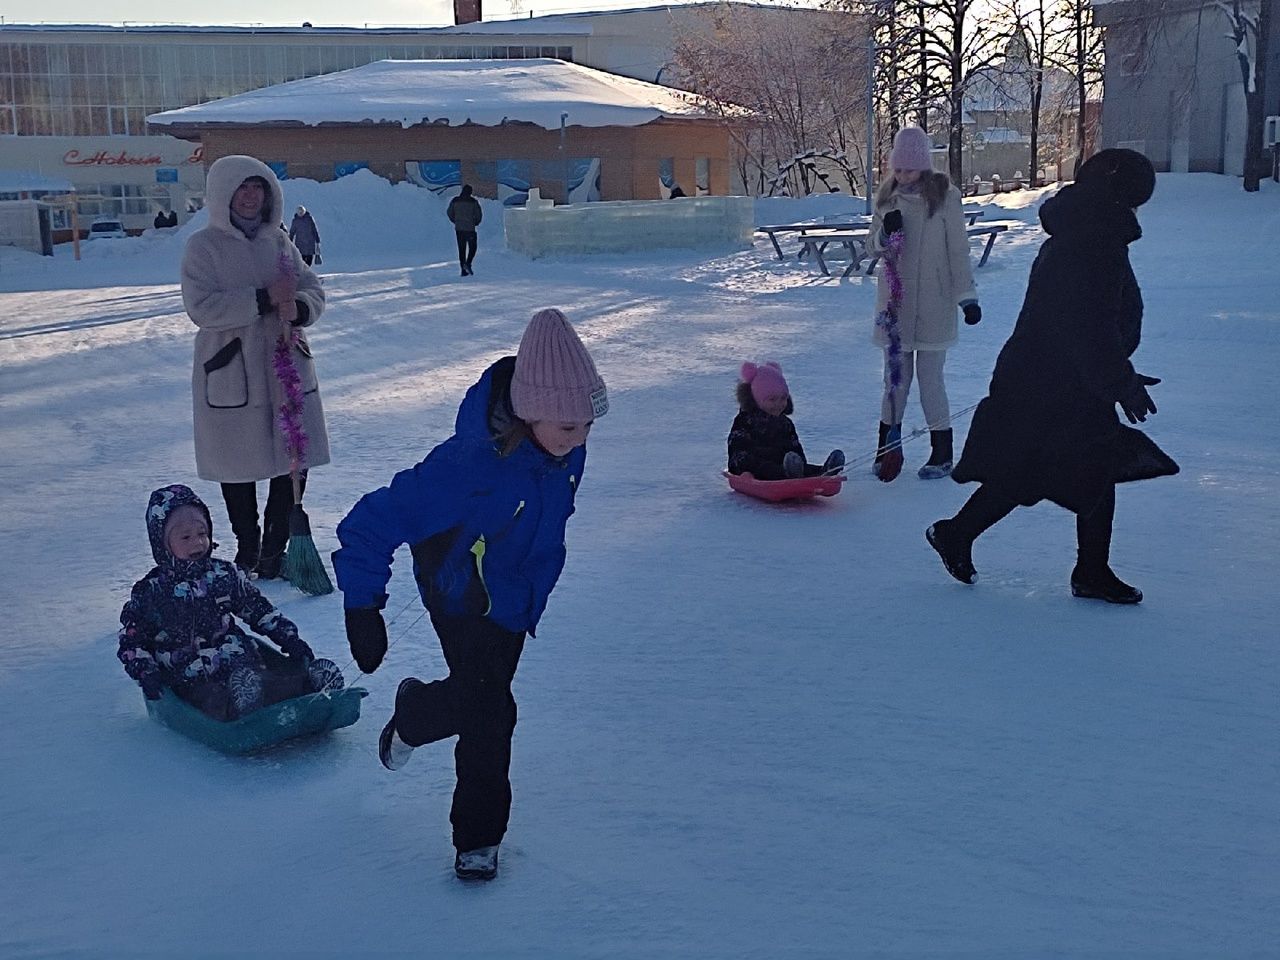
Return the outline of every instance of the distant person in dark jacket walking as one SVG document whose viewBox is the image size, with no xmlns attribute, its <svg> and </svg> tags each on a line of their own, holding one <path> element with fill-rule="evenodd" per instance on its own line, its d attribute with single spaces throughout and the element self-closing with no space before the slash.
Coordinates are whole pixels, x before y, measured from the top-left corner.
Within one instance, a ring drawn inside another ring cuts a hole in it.
<svg viewBox="0 0 1280 960">
<path fill-rule="evenodd" d="M 955 517 L 935 522 L 925 534 L 953 577 L 967 584 L 977 581 L 970 551 L 975 538 L 1018 507 L 1049 499 L 1076 514 L 1078 560 L 1069 580 L 1073 596 L 1124 604 L 1140 602 L 1142 591 L 1120 580 L 1108 566 L 1117 483 L 1178 473 L 1178 466 L 1146 435 L 1119 422 L 1116 404 L 1134 424 L 1157 411 L 1146 389 L 1160 380 L 1137 373 L 1129 359 L 1139 346 L 1143 308 L 1141 292 L 1130 264 L 1128 246 L 1142 236 L 1135 211 L 1153 195 L 1156 179 L 1152 164 L 1136 151 L 1108 148 L 1081 166 L 1076 182 L 1042 204 L 1040 219 L 1049 236 L 1034 262 L 1024 303 L 1014 330 L 999 355 L 986 398 L 977 407 L 961 458 L 951 475 L 957 481 L 982 483 Z"/>
<path fill-rule="evenodd" d="M 292 219 L 288 233 L 290 238 L 300 253 L 304 262 L 310 267 L 314 261 L 319 250 L 320 240 L 318 228 L 312 215 L 304 206 L 298 206 Z"/>
<path fill-rule="evenodd" d="M 473 274 L 472 264 L 477 248 L 477 234 L 476 229 L 482 221 L 483 215 L 480 203 L 473 197 L 473 188 L 469 185 L 463 185 L 460 194 L 451 201 L 447 210 L 447 216 L 454 225 L 456 233 L 461 275 L 468 276 Z"/>
</svg>

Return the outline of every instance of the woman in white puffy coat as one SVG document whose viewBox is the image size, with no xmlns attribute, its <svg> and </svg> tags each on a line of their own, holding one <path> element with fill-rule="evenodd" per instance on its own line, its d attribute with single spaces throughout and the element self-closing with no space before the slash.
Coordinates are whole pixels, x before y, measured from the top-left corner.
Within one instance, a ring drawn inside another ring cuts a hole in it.
<svg viewBox="0 0 1280 960">
<path fill-rule="evenodd" d="M 302 423 L 307 439 L 303 470 L 329 462 L 328 440 L 314 364 L 303 328 L 313 325 L 326 306 L 320 282 L 282 230 L 283 192 L 271 168 L 250 156 L 226 156 L 211 164 L 205 182 L 209 225 L 191 237 L 185 249 L 181 279 L 185 309 L 197 327 L 192 382 L 197 473 L 202 479 L 220 482 L 237 545 L 236 564 L 265 578 L 277 576 L 288 539 L 288 520 L 292 503 L 291 460 L 278 419 L 284 392 L 271 360 L 279 337 L 295 333 L 292 356 L 304 395 Z M 255 481 L 271 480 L 262 524 L 259 528 Z"/>
<path fill-rule="evenodd" d="M 932 450 L 929 460 L 918 472 L 923 480 L 948 476 L 952 465 L 952 435 L 949 403 L 943 378 L 946 351 L 957 339 L 957 307 L 963 310 L 966 323 L 975 324 L 982 318 L 969 259 L 969 247 L 961 196 L 945 174 L 932 172 L 929 136 L 918 127 L 905 127 L 896 135 L 891 156 L 892 173 L 878 189 L 868 245 L 871 256 L 883 256 L 892 234 L 902 231 L 902 250 L 896 267 L 902 282 L 902 299 L 897 318 L 901 347 L 898 383 L 893 385 L 888 333 L 877 323 L 874 333 L 875 342 L 886 349 L 884 390 L 876 460 L 872 471 L 883 481 L 895 480 L 902 468 L 901 427 L 912 379 L 918 379 L 921 406 L 931 431 Z M 882 260 L 876 310 L 879 317 L 889 302 L 887 265 Z"/>
</svg>

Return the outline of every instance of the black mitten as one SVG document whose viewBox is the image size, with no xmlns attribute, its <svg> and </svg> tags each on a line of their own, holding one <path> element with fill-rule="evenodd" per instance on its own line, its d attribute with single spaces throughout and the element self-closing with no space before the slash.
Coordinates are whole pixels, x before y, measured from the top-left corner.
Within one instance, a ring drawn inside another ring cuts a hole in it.
<svg viewBox="0 0 1280 960">
<path fill-rule="evenodd" d="M 153 673 L 149 673 L 142 676 L 138 681 L 143 691 L 145 699 L 150 700 L 157 700 L 161 698 L 163 687 L 163 682 L 157 674 Z"/>
<path fill-rule="evenodd" d="M 883 229 L 885 234 L 889 235 L 903 230 L 904 223 L 903 216 L 900 210 L 894 209 L 885 214 L 883 220 Z"/>
<path fill-rule="evenodd" d="M 315 659 L 314 653 L 307 643 L 296 636 L 281 644 L 281 648 L 291 661 L 298 661 L 304 664 L 308 664 Z"/>
<path fill-rule="evenodd" d="M 980 305 L 974 301 L 963 305 L 962 310 L 963 310 L 964 320 L 967 325 L 975 325 L 981 321 L 982 317 L 982 313 Z"/>
<path fill-rule="evenodd" d="M 1156 413 L 1157 409 L 1151 399 L 1146 387 L 1160 383 L 1160 379 L 1135 373 L 1130 385 L 1117 401 L 1131 423 L 1144 422 L 1147 415 Z"/>
<path fill-rule="evenodd" d="M 344 610 L 346 631 L 351 651 L 361 672 L 368 674 L 373 673 L 381 663 L 387 651 L 388 645 L 386 627 L 380 611 L 375 608 L 357 608 Z"/>
</svg>

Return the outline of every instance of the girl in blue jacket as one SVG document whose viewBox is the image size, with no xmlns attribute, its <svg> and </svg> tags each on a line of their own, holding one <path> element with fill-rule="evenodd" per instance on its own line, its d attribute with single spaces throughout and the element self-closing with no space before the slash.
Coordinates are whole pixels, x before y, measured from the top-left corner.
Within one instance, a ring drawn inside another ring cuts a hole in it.
<svg viewBox="0 0 1280 960">
<path fill-rule="evenodd" d="M 526 634 L 532 635 L 565 561 L 564 533 L 585 463 L 585 442 L 594 420 L 608 410 L 605 385 L 584 345 L 560 310 L 546 309 L 535 314 L 525 331 L 516 356 L 497 360 L 468 391 L 459 409 L 454 435 L 431 451 L 421 463 L 396 475 L 390 485 L 363 496 L 337 528 L 341 548 L 332 555 L 339 588 L 343 591 L 347 637 L 360 670 L 372 674 L 387 652 L 387 636 L 382 614 L 394 551 L 409 543 L 419 590 L 441 644 L 450 675 L 429 684 L 409 677 L 398 685 L 393 715 L 379 737 L 379 759 L 390 771 L 404 766 L 414 748 L 456 735 L 456 784 L 451 811 L 456 875 L 465 879 L 491 879 L 496 873 L 498 848 L 507 827 L 512 795 L 508 775 L 517 708 L 510 689 Z"/>
</svg>

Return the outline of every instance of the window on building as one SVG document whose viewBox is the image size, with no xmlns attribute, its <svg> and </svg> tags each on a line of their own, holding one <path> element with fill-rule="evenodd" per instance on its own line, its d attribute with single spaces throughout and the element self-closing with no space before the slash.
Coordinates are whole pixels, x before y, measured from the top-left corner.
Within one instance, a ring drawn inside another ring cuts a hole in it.
<svg viewBox="0 0 1280 960">
<path fill-rule="evenodd" d="M 668 198 L 677 185 L 674 173 L 674 158 L 660 158 L 658 162 L 659 194 L 662 199 Z"/>
<path fill-rule="evenodd" d="M 571 158 L 568 185 L 568 202 L 572 203 L 597 201 L 601 200 L 600 165 L 600 158 Z"/>
<path fill-rule="evenodd" d="M 350 161 L 346 162 L 339 162 L 334 164 L 334 177 L 337 178 L 348 176 L 360 170 L 368 168 L 368 163 L 363 161 Z"/>
<path fill-rule="evenodd" d="M 696 196 L 704 196 L 710 194 L 710 161 L 708 157 L 704 156 L 695 157 L 695 168 Z"/>
<path fill-rule="evenodd" d="M 418 161 L 410 160 L 405 162 L 406 175 L 411 182 L 431 190 L 436 193 L 445 193 L 453 190 L 461 185 L 461 160 L 434 160 Z"/>
</svg>

